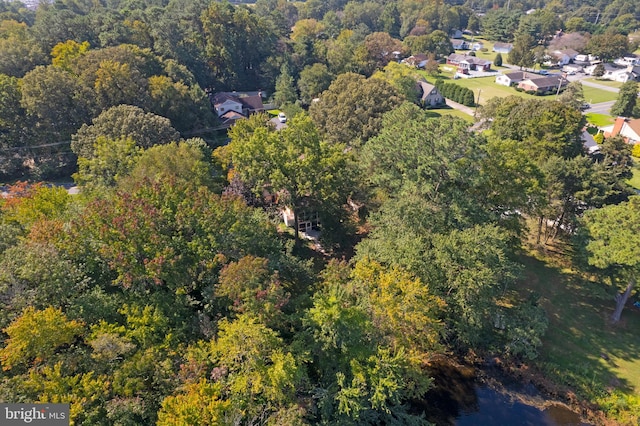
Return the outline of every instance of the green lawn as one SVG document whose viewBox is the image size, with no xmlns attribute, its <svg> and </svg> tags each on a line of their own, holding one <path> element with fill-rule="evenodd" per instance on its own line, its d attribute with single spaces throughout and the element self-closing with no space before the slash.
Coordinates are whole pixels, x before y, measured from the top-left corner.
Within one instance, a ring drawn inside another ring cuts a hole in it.
<svg viewBox="0 0 640 426">
<path fill-rule="evenodd" d="M 635 165 L 632 169 L 633 175 L 633 177 L 627 181 L 628 184 L 634 188 L 638 190 L 640 190 L 640 164 L 636 161 Z"/>
<path fill-rule="evenodd" d="M 615 120 L 614 118 L 608 115 L 602 114 L 592 113 L 588 113 L 585 115 L 588 122 L 598 127 L 604 127 L 613 124 Z"/>
<path fill-rule="evenodd" d="M 450 115 L 458 117 L 463 119 L 468 122 L 473 123 L 475 118 L 461 111 L 455 109 L 449 108 L 439 108 L 437 109 L 430 109 L 426 110 L 430 116 L 435 117 L 439 117 L 443 115 Z"/>
<path fill-rule="evenodd" d="M 623 84 L 623 83 L 615 81 L 607 80 L 603 80 L 595 78 L 587 78 L 584 80 L 599 84 L 607 86 L 616 88 L 620 88 Z M 588 86 L 583 86 L 586 87 Z"/>
<path fill-rule="evenodd" d="M 618 95 L 617 93 L 604 90 L 583 85 L 584 98 L 587 102 L 592 103 L 598 103 L 603 102 L 612 101 L 617 99 Z"/>
<path fill-rule="evenodd" d="M 640 309 L 631 306 L 637 298 L 632 298 L 623 312 L 621 321 L 613 326 L 608 320 L 614 308 L 613 290 L 603 283 L 586 280 L 568 270 L 552 267 L 535 257 L 534 253 L 521 259 L 526 267 L 526 283 L 520 288 L 540 296 L 540 303 L 546 311 L 550 323 L 536 364 L 554 381 L 562 385 L 569 385 L 577 390 L 580 396 L 604 404 L 619 404 L 619 398 L 631 396 L 635 401 L 630 409 L 632 418 L 640 414 Z M 612 397 L 608 394 L 615 391 Z"/>
</svg>

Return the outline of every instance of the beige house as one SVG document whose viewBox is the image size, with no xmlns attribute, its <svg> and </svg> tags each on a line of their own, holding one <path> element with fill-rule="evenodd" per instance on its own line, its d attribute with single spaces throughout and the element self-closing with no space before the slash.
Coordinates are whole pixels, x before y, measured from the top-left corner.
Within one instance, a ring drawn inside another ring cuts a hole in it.
<svg viewBox="0 0 640 426">
<path fill-rule="evenodd" d="M 426 108 L 433 107 L 441 105 L 445 103 L 445 99 L 439 91 L 434 85 L 430 84 L 423 80 L 417 82 L 418 89 L 420 93 L 420 105 Z"/>
</svg>

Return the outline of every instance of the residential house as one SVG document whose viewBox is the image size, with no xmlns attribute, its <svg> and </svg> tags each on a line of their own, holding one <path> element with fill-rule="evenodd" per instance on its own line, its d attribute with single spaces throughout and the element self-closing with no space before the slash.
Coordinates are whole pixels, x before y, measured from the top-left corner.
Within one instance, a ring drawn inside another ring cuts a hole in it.
<svg viewBox="0 0 640 426">
<path fill-rule="evenodd" d="M 303 233 L 311 231 L 311 230 L 318 231 L 321 225 L 319 215 L 317 211 L 311 211 L 302 209 L 298 215 L 298 231 Z M 289 207 L 285 207 L 282 211 L 282 214 L 284 222 L 288 227 L 295 227 L 295 219 L 293 210 Z"/>
<path fill-rule="evenodd" d="M 542 94 L 550 92 L 554 92 L 565 87 L 568 83 L 568 81 L 560 75 L 556 74 L 555 75 L 541 76 L 534 78 L 527 78 L 518 83 L 518 88 L 528 91 L 536 92 Z"/>
<path fill-rule="evenodd" d="M 596 59 L 596 57 L 592 55 L 580 54 L 579 54 L 574 58 L 574 62 L 585 63 L 591 63 L 591 61 L 595 61 Z"/>
<path fill-rule="evenodd" d="M 563 66 L 568 64 L 574 61 L 576 57 L 579 53 L 572 49 L 565 49 L 563 50 L 557 50 L 553 51 L 548 54 L 549 59 L 546 63 L 553 65 Z"/>
<path fill-rule="evenodd" d="M 472 43 L 470 47 L 472 51 L 477 51 L 481 50 L 484 46 L 484 43 L 480 41 L 472 42 Z"/>
<path fill-rule="evenodd" d="M 489 71 L 491 67 L 492 62 L 484 59 L 478 58 L 474 56 L 464 55 L 454 53 L 448 56 L 447 60 L 447 64 L 455 65 L 460 73 L 468 74 L 468 71 Z"/>
<path fill-rule="evenodd" d="M 631 65 L 624 67 L 617 67 L 607 63 L 605 65 L 605 72 L 600 78 L 608 80 L 622 82 L 622 83 L 626 82 L 630 80 L 640 80 L 640 66 L 635 66 Z M 585 68 L 585 73 L 589 74 L 593 73 L 595 69 L 594 65 Z"/>
<path fill-rule="evenodd" d="M 450 41 L 455 51 L 456 50 L 468 50 L 469 48 L 469 44 L 466 40 L 462 39 L 450 39 Z"/>
<path fill-rule="evenodd" d="M 492 48 L 493 52 L 494 52 L 502 54 L 506 54 L 510 53 L 514 46 L 510 43 L 496 42 Z"/>
<path fill-rule="evenodd" d="M 613 125 L 601 128 L 605 137 L 615 136 L 619 135 L 623 137 L 627 143 L 634 144 L 640 143 L 640 119 L 631 119 L 623 117 L 617 117 L 617 118 Z"/>
<path fill-rule="evenodd" d="M 265 110 L 262 100 L 263 93 L 259 91 L 257 92 L 228 92 L 210 93 L 209 98 L 212 105 L 222 123 L 223 126 L 229 126 L 239 119 L 247 118 L 252 113 L 260 112 Z"/>
<path fill-rule="evenodd" d="M 629 66 L 633 66 L 640 65 L 640 58 L 639 58 L 634 55 L 632 56 L 627 56 L 614 60 L 614 64 L 625 67 Z"/>
<path fill-rule="evenodd" d="M 423 80 L 419 80 L 417 83 L 418 90 L 420 94 L 419 103 L 424 107 L 434 107 L 445 103 L 445 99 L 439 91 L 434 85 L 430 84 Z"/>
<path fill-rule="evenodd" d="M 402 62 L 408 65 L 418 68 L 423 68 L 427 65 L 428 59 L 427 55 L 423 54 L 417 54 L 409 57 L 403 60 Z"/>
<path fill-rule="evenodd" d="M 516 85 L 525 79 L 539 77 L 538 75 L 527 72 L 519 71 L 516 71 L 505 74 L 501 74 L 496 77 L 496 83 L 501 85 L 508 86 Z"/>
<path fill-rule="evenodd" d="M 571 75 L 585 71 L 584 70 L 582 66 L 583 65 L 575 64 L 570 64 L 563 66 L 562 71 L 568 74 L 569 75 Z"/>
<path fill-rule="evenodd" d="M 462 31 L 458 29 L 452 29 L 450 32 L 450 37 L 454 39 L 461 39 L 463 36 L 463 31 Z"/>
</svg>

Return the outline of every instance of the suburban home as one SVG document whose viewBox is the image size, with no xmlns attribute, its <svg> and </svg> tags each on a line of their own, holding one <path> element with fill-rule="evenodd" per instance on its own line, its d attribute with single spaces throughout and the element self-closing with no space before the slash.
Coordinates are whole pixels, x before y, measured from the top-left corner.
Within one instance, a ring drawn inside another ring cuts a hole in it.
<svg viewBox="0 0 640 426">
<path fill-rule="evenodd" d="M 568 81 L 560 75 L 541 76 L 534 78 L 528 78 L 523 80 L 518 84 L 518 88 L 528 91 L 532 91 L 541 94 L 549 92 L 554 92 L 565 87 L 568 83 Z"/>
<path fill-rule="evenodd" d="M 467 41 L 463 39 L 453 39 L 453 37 L 450 41 L 455 51 L 456 50 L 467 50 L 469 49 L 469 45 Z"/>
<path fill-rule="evenodd" d="M 570 64 L 563 66 L 562 71 L 568 73 L 566 74 L 572 75 L 581 72 L 583 72 L 584 69 L 583 69 L 582 65 L 576 64 Z"/>
<path fill-rule="evenodd" d="M 472 42 L 471 46 L 471 50 L 476 51 L 478 51 L 484 47 L 484 43 L 480 41 L 476 41 L 478 42 Z"/>
<path fill-rule="evenodd" d="M 308 232 L 312 230 L 319 231 L 321 225 L 319 215 L 317 211 L 300 210 L 302 211 L 298 214 L 298 231 L 304 233 Z M 291 227 L 295 227 L 295 219 L 293 210 L 289 207 L 285 207 L 282 211 L 283 220 L 286 226 Z"/>
<path fill-rule="evenodd" d="M 596 57 L 592 55 L 580 54 L 578 54 L 574 59 L 575 62 L 584 63 L 589 63 L 592 61 L 596 60 Z"/>
<path fill-rule="evenodd" d="M 439 91 L 434 85 L 430 84 L 423 80 L 417 81 L 417 85 L 420 95 L 419 101 L 422 106 L 427 108 L 430 107 L 434 107 L 445 103 L 445 99 Z"/>
<path fill-rule="evenodd" d="M 601 128 L 605 137 L 610 137 L 619 135 L 623 137 L 627 143 L 634 144 L 640 143 L 640 119 L 631 119 L 623 117 L 618 117 L 613 125 Z"/>
<path fill-rule="evenodd" d="M 409 57 L 403 60 L 402 62 L 408 65 L 418 68 L 423 68 L 427 65 L 428 59 L 427 55 L 423 54 L 417 54 Z"/>
<path fill-rule="evenodd" d="M 510 43 L 496 42 L 493 47 L 492 50 L 497 53 L 506 54 L 510 53 L 514 46 Z"/>
<path fill-rule="evenodd" d="M 453 65 L 457 66 L 459 72 L 466 74 L 470 71 L 489 71 L 491 67 L 491 61 L 486 60 L 473 56 L 457 54 L 454 53 L 448 56 L 447 60 L 447 64 Z"/>
<path fill-rule="evenodd" d="M 526 72 L 520 71 L 516 71 L 505 74 L 501 74 L 497 76 L 495 82 L 500 85 L 509 86 L 516 85 L 525 79 L 539 77 L 538 75 Z"/>
<path fill-rule="evenodd" d="M 627 56 L 614 60 L 614 64 L 625 67 L 628 66 L 633 66 L 640 65 L 640 58 L 639 58 L 634 55 L 632 56 Z"/>
<path fill-rule="evenodd" d="M 563 66 L 568 64 L 574 61 L 576 57 L 579 53 L 572 49 L 566 49 L 562 50 L 556 50 L 551 52 L 547 55 L 549 59 L 546 63 L 550 65 L 554 65 Z"/>
<path fill-rule="evenodd" d="M 631 65 L 624 67 L 617 67 L 607 63 L 605 65 L 605 72 L 600 78 L 608 80 L 616 81 L 624 83 L 630 80 L 640 80 L 640 66 L 635 66 Z M 585 68 L 585 73 L 589 74 L 593 74 L 595 67 L 594 65 Z"/>
<path fill-rule="evenodd" d="M 265 110 L 262 100 L 263 93 L 259 91 L 257 92 L 220 92 L 215 94 L 211 93 L 209 95 L 210 102 L 222 123 L 223 126 L 231 126 L 236 120 L 245 118 L 253 113 L 260 112 Z"/>
<path fill-rule="evenodd" d="M 463 36 L 463 31 L 462 31 L 458 29 L 452 29 L 450 32 L 450 37 L 454 39 L 461 39 Z"/>
</svg>

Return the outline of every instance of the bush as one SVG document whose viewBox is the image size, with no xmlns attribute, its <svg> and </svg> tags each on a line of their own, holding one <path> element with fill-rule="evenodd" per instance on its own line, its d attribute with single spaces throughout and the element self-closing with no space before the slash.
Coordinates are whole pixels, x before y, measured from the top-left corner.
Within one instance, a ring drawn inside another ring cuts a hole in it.
<svg viewBox="0 0 640 426">
<path fill-rule="evenodd" d="M 524 92 L 524 89 L 519 87 L 515 87 L 515 90 L 519 92 Z"/>
<path fill-rule="evenodd" d="M 632 156 L 638 158 L 640 158 L 640 143 L 637 143 L 633 145 L 632 152 Z"/>
<path fill-rule="evenodd" d="M 494 65 L 497 66 L 502 66 L 503 62 L 502 54 L 498 53 L 495 58 L 494 61 Z"/>
</svg>

